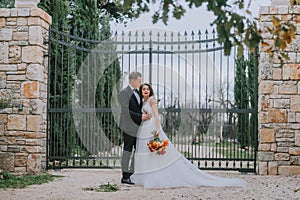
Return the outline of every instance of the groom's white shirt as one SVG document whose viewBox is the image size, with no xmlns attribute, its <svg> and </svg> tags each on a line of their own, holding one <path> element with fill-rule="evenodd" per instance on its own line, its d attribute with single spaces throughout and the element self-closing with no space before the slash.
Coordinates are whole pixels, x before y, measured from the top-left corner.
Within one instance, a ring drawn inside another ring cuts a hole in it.
<svg viewBox="0 0 300 200">
<path fill-rule="evenodd" d="M 130 84 L 129 86 L 133 92 L 138 102 L 139 105 L 140 103 L 140 99 L 139 95 L 135 90 L 134 92 L 135 87 L 134 89 Z"/>
</svg>

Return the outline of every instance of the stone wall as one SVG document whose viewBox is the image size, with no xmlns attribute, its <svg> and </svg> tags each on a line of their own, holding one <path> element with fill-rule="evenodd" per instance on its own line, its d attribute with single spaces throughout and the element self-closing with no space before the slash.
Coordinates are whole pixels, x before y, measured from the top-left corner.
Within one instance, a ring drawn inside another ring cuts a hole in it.
<svg viewBox="0 0 300 200">
<path fill-rule="evenodd" d="M 46 114 L 47 92 L 47 56 L 48 48 L 47 44 L 49 27 L 51 23 L 51 17 L 41 9 L 35 7 L 31 8 L 22 8 L 6 9 L 0 8 L 0 90 L 2 97 L 9 91 L 12 91 L 13 101 L 13 105 L 8 108 L 0 110 L 0 168 L 14 172 L 38 172 L 45 169 L 46 155 Z"/>
<path fill-rule="evenodd" d="M 275 58 L 271 60 L 268 53 L 266 53 L 266 47 L 261 47 L 260 52 L 259 77 L 259 104 L 258 108 L 259 116 L 259 126 L 258 173 L 264 175 L 274 175 L 278 174 L 283 175 L 300 174 L 300 81 L 300 6 L 268 6 L 266 7 L 261 7 L 260 14 L 260 26 L 263 31 L 262 35 L 265 41 L 272 44 L 273 40 L 272 35 L 267 31 L 266 27 L 272 27 L 272 17 L 274 15 L 283 21 L 291 21 L 297 26 L 297 32 L 296 39 L 284 50 L 288 53 L 290 60 L 281 67 L 279 60 Z"/>
</svg>

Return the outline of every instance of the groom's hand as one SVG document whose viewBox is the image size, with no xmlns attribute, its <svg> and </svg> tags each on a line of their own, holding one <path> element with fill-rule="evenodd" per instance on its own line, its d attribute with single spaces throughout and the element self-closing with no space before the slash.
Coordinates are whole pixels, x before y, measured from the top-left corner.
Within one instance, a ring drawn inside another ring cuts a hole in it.
<svg viewBox="0 0 300 200">
<path fill-rule="evenodd" d="M 147 113 L 143 113 L 142 116 L 142 121 L 149 120 L 151 117 L 151 115 Z"/>
</svg>

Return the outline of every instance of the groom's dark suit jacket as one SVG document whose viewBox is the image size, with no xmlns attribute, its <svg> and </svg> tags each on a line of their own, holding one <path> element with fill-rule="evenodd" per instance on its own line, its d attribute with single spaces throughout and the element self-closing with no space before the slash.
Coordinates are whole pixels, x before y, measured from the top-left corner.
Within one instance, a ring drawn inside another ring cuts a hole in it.
<svg viewBox="0 0 300 200">
<path fill-rule="evenodd" d="M 121 105 L 121 110 L 120 125 L 119 125 L 121 130 L 127 134 L 132 136 L 136 136 L 138 128 L 141 123 L 142 111 L 141 112 L 142 104 L 142 100 L 140 97 L 140 105 L 129 85 L 127 87 L 123 89 L 120 93 L 119 97 L 119 101 Z"/>
</svg>

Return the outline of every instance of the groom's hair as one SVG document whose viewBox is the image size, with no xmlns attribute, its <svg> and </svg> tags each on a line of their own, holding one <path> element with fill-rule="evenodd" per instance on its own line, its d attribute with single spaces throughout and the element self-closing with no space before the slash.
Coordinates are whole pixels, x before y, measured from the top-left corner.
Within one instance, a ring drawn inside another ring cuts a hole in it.
<svg viewBox="0 0 300 200">
<path fill-rule="evenodd" d="M 129 75 L 129 80 L 135 80 L 139 77 L 142 77 L 142 74 L 139 72 L 131 72 Z"/>
</svg>

